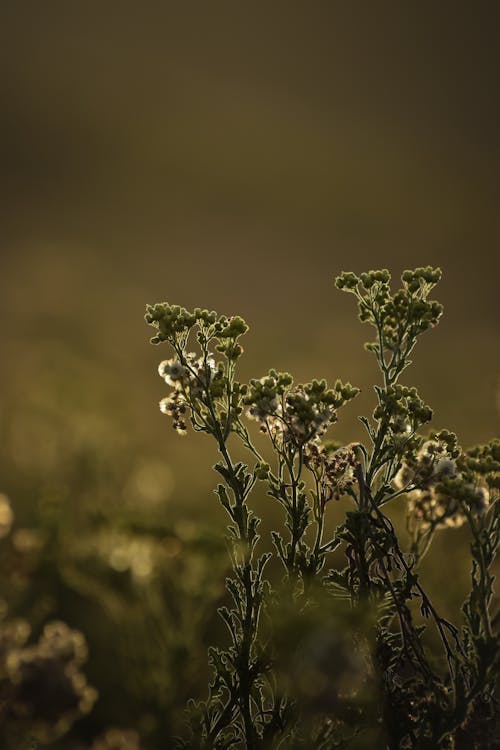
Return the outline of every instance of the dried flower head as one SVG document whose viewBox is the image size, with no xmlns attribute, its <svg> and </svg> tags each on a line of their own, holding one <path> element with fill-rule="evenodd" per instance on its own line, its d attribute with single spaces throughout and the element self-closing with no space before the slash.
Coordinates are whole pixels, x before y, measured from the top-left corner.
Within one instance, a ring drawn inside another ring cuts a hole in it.
<svg viewBox="0 0 500 750">
<path fill-rule="evenodd" d="M 319 442 L 310 442 L 304 452 L 304 462 L 316 478 L 319 491 L 319 500 L 322 506 L 331 500 L 339 500 L 353 485 L 355 481 L 354 471 L 357 464 L 355 449 L 357 445 L 351 445 L 330 451 Z"/>
</svg>

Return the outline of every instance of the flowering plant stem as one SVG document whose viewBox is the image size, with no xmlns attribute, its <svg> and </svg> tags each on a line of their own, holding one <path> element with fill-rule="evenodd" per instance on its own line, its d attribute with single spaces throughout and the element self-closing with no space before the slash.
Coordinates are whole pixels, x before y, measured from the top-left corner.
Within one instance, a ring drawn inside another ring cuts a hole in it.
<svg viewBox="0 0 500 750">
<path fill-rule="evenodd" d="M 428 267 L 403 272 L 401 289 L 392 294 L 388 270 L 340 274 L 336 286 L 355 295 L 361 321 L 373 325 L 376 337 L 365 346 L 375 354 L 384 384 L 375 386 L 377 405 L 371 417 L 359 417 L 369 434 L 369 445 L 327 443 L 324 437 L 337 420 L 339 409 L 357 395 L 358 389 L 338 381 L 330 389 L 324 380 L 295 385 L 290 375 L 271 369 L 267 375 L 243 385 L 236 378 L 237 362 L 243 352 L 239 339 L 248 329 L 243 320 L 196 308 L 193 312 L 165 303 L 147 307 L 146 321 L 157 329 L 152 343 L 169 342 L 176 356 L 161 363 L 158 371 L 173 391 L 159 404 L 177 432 L 185 435 L 188 425 L 213 437 L 221 458 L 214 467 L 222 479 L 215 492 L 229 517 L 227 544 L 233 573 L 226 581 L 230 604 L 218 609 L 230 635 L 228 645 L 208 650 L 213 673 L 206 702 L 191 703 L 190 735 L 178 745 L 185 748 L 292 748 L 383 747 L 391 750 L 464 747 L 472 732 L 480 732 L 487 744 L 496 731 L 495 671 L 499 663 L 497 617 L 492 616 L 493 594 L 492 567 L 499 542 L 500 441 L 463 452 L 454 434 L 444 429 L 423 438 L 419 431 L 433 416 L 415 388 L 399 384 L 419 335 L 437 325 L 443 307 L 428 296 L 440 278 L 441 270 Z M 457 626 L 440 615 L 422 585 L 417 568 L 437 532 L 466 523 L 471 529 L 472 589 L 463 607 L 465 623 Z M 284 509 L 284 531 L 272 530 L 273 553 L 258 536 L 260 520 L 248 505 L 249 497 L 261 487 Z M 382 507 L 395 499 L 406 503 L 409 552 Z M 329 541 L 323 540 L 328 503 L 345 499 L 352 506 Z M 425 635 L 427 621 L 434 623 L 442 646 L 444 663 L 431 651 Z M 256 422 L 268 441 L 268 452 L 257 449 L 246 419 Z M 248 452 L 249 463 L 233 462 L 228 444 L 237 439 Z M 322 571 L 340 545 L 344 547 L 346 566 Z M 277 576 L 271 560 L 279 560 L 285 577 Z M 193 334 L 198 346 L 197 354 L 187 350 Z"/>
</svg>

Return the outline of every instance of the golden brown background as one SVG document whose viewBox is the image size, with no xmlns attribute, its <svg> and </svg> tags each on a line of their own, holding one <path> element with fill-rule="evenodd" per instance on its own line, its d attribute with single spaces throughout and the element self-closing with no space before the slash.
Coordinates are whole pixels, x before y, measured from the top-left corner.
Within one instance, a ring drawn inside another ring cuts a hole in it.
<svg viewBox="0 0 500 750">
<path fill-rule="evenodd" d="M 201 437 L 176 438 L 156 404 L 167 393 L 155 370 L 168 351 L 147 345 L 150 332 L 142 319 L 145 304 L 163 300 L 243 315 L 250 324 L 241 378 L 260 376 L 271 366 L 292 371 L 299 379 L 342 377 L 363 388 L 363 395 L 347 410 L 336 435 L 348 441 L 361 435 L 354 416 L 371 410 L 375 364 L 361 346 L 369 331 L 356 321 L 353 300 L 335 290 L 332 279 L 339 271 L 389 267 L 396 276 L 406 267 L 440 264 L 445 275 L 435 294 L 446 305 L 442 325 L 422 339 L 406 377 L 435 409 L 435 426 L 457 430 L 465 446 L 497 434 L 499 410 L 498 351 L 500 104 L 500 51 L 495 3 L 404 2 L 134 3 L 98 2 L 2 3 L 0 14 L 1 155 L 0 256 L 2 488 L 11 498 L 17 517 L 33 524 L 41 497 L 58 503 L 77 525 L 87 507 L 157 513 L 169 522 L 182 516 L 203 521 L 217 513 L 210 464 L 214 456 Z"/>
</svg>

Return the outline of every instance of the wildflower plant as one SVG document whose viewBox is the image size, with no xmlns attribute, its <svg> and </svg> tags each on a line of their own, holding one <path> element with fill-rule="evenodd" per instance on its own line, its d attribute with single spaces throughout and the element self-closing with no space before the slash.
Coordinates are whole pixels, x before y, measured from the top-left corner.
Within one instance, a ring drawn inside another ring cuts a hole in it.
<svg viewBox="0 0 500 750">
<path fill-rule="evenodd" d="M 375 335 L 365 348 L 375 355 L 381 375 L 373 414 L 359 417 L 368 435 L 368 443 L 332 444 L 328 435 L 344 405 L 356 397 L 360 389 L 339 380 L 330 388 L 323 379 L 297 385 L 290 374 L 273 370 L 245 385 L 237 379 L 238 362 L 244 351 L 240 342 L 248 327 L 240 317 L 228 317 L 197 308 L 193 312 L 165 303 L 147 306 L 146 321 L 156 329 L 152 344 L 169 343 L 172 358 L 160 362 L 159 373 L 171 390 L 159 404 L 177 432 L 184 436 L 190 428 L 213 437 L 221 459 L 213 467 L 221 479 L 215 492 L 228 517 L 228 547 L 232 573 L 227 580 L 228 601 L 218 611 L 229 632 L 227 642 L 208 651 L 213 674 L 206 701 L 191 704 L 189 736 L 178 744 L 187 748 L 383 748 L 491 748 L 499 726 L 495 685 L 499 662 L 498 614 L 494 613 L 492 569 L 500 537 L 500 440 L 463 452 L 452 432 L 444 430 L 421 434 L 432 418 L 432 411 L 415 388 L 399 382 L 420 335 L 437 325 L 444 309 L 429 296 L 441 277 L 441 270 L 428 267 L 403 272 L 400 289 L 393 293 L 388 270 L 341 274 L 335 281 L 337 288 L 355 295 L 360 320 L 372 326 Z M 456 624 L 442 616 L 424 588 L 418 567 L 437 532 L 467 524 L 470 530 L 471 589 Z M 266 493 L 283 508 L 284 528 L 271 531 L 272 546 L 259 536 L 260 519 L 249 503 L 253 493 Z M 325 532 L 329 504 L 343 499 L 348 505 L 344 518 L 333 534 Z M 398 534 L 384 507 L 389 503 L 406 507 L 408 536 Z M 232 458 L 236 441 L 247 450 L 248 463 Z M 253 424 L 267 437 L 267 449 L 253 437 Z M 442 656 L 435 652 L 428 630 L 436 633 Z"/>
</svg>

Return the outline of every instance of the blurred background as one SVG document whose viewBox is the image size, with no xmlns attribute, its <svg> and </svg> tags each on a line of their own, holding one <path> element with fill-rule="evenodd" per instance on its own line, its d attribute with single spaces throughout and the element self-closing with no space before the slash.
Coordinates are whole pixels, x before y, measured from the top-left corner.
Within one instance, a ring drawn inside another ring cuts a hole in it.
<svg viewBox="0 0 500 750">
<path fill-rule="evenodd" d="M 242 315 L 249 324 L 240 378 L 261 377 L 270 367 L 289 370 L 298 380 L 341 377 L 362 388 L 362 395 L 346 410 L 333 438 L 348 441 L 362 437 L 355 415 L 372 411 L 376 368 L 362 344 L 369 332 L 357 321 L 352 299 L 334 290 L 333 279 L 339 271 L 387 267 L 397 276 L 405 267 L 439 264 L 445 275 L 435 294 L 446 307 L 442 324 L 422 339 L 406 378 L 435 409 L 434 426 L 456 430 L 464 447 L 497 435 L 500 401 L 498 334 L 500 110 L 500 55 L 495 4 L 287 2 L 243 4 L 6 2 L 0 8 L 1 161 L 0 300 L 2 351 L 0 362 L 1 487 L 15 514 L 11 533 L 3 542 L 6 617 L 26 617 L 36 639 L 44 623 L 58 618 L 83 631 L 89 644 L 88 679 L 101 693 L 94 710 L 65 736 L 64 747 L 87 747 L 110 725 L 139 731 L 145 747 L 156 748 L 179 725 L 187 696 L 205 694 L 206 644 L 219 630 L 213 612 L 222 592 L 226 560 L 220 533 L 225 520 L 212 495 L 214 448 L 199 436 L 177 437 L 156 404 L 167 393 L 155 369 L 168 350 L 149 346 L 144 305 L 162 300 Z M 445 610 L 456 613 L 468 574 L 461 562 L 467 533 L 447 531 L 439 539 L 426 567 Z M 438 565 L 441 554 L 454 568 Z"/>
</svg>

